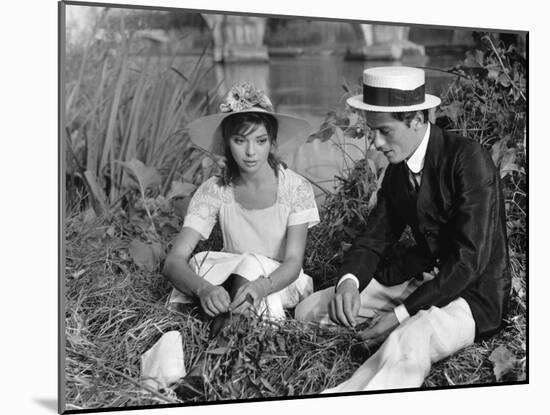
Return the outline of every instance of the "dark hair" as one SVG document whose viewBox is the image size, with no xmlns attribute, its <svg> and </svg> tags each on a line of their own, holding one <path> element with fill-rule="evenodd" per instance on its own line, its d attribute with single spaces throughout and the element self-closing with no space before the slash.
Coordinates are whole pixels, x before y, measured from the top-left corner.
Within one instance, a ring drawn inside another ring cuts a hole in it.
<svg viewBox="0 0 550 415">
<path fill-rule="evenodd" d="M 423 114 L 423 122 L 424 124 L 428 122 L 429 120 L 429 109 L 423 109 L 425 110 L 418 111 L 396 112 L 394 112 L 390 113 L 393 118 L 399 121 L 403 121 L 409 128 L 411 123 L 417 113 L 420 112 Z"/>
<path fill-rule="evenodd" d="M 271 144 L 276 145 L 278 129 L 278 123 L 276 119 L 269 114 L 254 112 L 247 112 L 245 113 L 239 113 L 226 117 L 222 122 L 220 127 L 224 143 L 224 151 L 226 163 L 220 178 L 222 185 L 226 186 L 235 183 L 240 176 L 240 170 L 232 155 L 229 144 L 230 137 L 236 134 L 241 135 L 246 135 L 256 130 L 260 125 L 264 126 L 268 135 Z M 287 167 L 271 151 L 268 156 L 268 163 L 274 171 L 277 178 L 278 176 L 279 166 Z"/>
</svg>

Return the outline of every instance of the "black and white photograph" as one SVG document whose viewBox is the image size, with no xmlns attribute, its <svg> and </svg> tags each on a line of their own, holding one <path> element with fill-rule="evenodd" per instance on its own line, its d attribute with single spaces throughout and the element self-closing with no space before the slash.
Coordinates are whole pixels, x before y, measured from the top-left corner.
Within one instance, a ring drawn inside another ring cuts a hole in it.
<svg viewBox="0 0 550 415">
<path fill-rule="evenodd" d="M 427 400 L 437 391 L 481 387 L 520 389 L 529 383 L 528 254 L 529 162 L 529 30 L 506 27 L 415 23 L 301 15 L 187 8 L 185 2 L 172 7 L 62 1 L 59 5 L 59 258 L 59 413 L 217 404 L 222 411 L 231 403 L 277 405 L 281 399 L 325 400 L 403 392 L 393 397 L 422 393 Z"/>
</svg>

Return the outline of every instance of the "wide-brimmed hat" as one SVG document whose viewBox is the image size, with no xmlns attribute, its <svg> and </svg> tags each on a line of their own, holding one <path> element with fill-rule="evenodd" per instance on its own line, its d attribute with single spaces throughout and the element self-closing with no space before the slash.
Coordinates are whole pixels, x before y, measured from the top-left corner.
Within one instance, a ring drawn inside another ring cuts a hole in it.
<svg viewBox="0 0 550 415">
<path fill-rule="evenodd" d="M 366 111 L 381 112 L 400 112 L 424 110 L 438 106 L 441 102 L 440 98 L 425 93 L 425 72 L 421 69 L 402 66 L 392 66 L 388 67 L 376 67 L 365 69 L 363 73 L 363 94 L 354 96 L 347 99 L 347 104 L 354 108 Z"/>
<path fill-rule="evenodd" d="M 190 123 L 187 127 L 191 141 L 199 147 L 215 154 L 224 155 L 224 144 L 221 129 L 221 123 L 227 117 L 235 114 L 246 113 L 265 113 L 271 115 L 277 120 L 278 126 L 276 141 L 279 148 L 291 140 L 293 146 L 305 141 L 309 135 L 312 126 L 305 120 L 289 115 L 274 112 L 272 103 L 265 93 L 252 85 L 245 83 L 231 88 L 220 105 L 220 113 L 204 116 Z"/>
</svg>

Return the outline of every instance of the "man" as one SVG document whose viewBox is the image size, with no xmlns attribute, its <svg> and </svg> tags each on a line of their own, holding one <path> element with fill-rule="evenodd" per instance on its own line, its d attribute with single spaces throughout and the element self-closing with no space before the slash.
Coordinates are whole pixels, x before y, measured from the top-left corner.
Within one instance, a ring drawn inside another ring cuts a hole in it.
<svg viewBox="0 0 550 415">
<path fill-rule="evenodd" d="M 360 333 L 367 344 L 382 344 L 378 351 L 361 366 L 349 380 L 326 392 L 337 392 L 416 387 L 421 386 L 433 363 L 450 355 L 480 339 L 498 331 L 502 323 L 510 290 L 510 281 L 504 207 L 498 173 L 490 157 L 479 143 L 444 131 L 428 122 L 428 110 L 439 105 L 441 99 L 425 93 L 425 75 L 423 70 L 405 67 L 379 67 L 364 70 L 363 94 L 349 98 L 347 103 L 356 109 L 363 110 L 374 146 L 385 155 L 389 162 L 374 208 L 368 218 L 365 231 L 357 237 L 344 258 L 336 287 L 317 292 L 299 304 L 296 310 L 296 319 L 308 321 L 330 321 L 352 328 L 367 317 L 374 317 L 369 328 Z M 417 243 L 400 256 L 392 255 L 392 249 L 408 224 Z"/>
</svg>

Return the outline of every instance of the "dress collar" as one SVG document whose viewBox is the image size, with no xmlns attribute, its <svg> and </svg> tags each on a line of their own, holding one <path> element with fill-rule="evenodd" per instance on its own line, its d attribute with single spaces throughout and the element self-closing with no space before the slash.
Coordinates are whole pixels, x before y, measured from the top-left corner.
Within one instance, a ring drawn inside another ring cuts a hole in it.
<svg viewBox="0 0 550 415">
<path fill-rule="evenodd" d="M 417 174 L 421 172 L 424 166 L 425 157 L 429 140 L 430 132 L 430 124 L 428 121 L 428 125 L 424 136 L 420 144 L 410 158 L 406 162 L 408 167 L 413 173 Z"/>
</svg>

